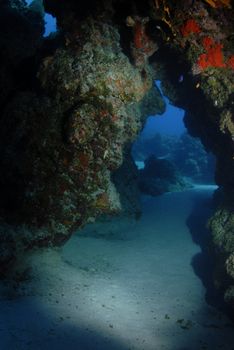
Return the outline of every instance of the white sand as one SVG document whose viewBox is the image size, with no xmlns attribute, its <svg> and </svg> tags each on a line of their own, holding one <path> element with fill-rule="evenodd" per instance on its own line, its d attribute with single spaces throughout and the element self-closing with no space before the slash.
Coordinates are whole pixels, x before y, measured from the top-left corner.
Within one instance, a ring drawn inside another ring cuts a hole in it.
<svg viewBox="0 0 234 350">
<path fill-rule="evenodd" d="M 101 224 L 89 227 L 85 230 L 86 236 L 74 236 L 63 249 L 62 253 L 50 251 L 39 253 L 33 259 L 34 280 L 25 284 L 16 290 L 21 296 L 0 300 L 0 350 L 113 350 L 184 350 L 215 349 L 230 350 L 234 349 L 234 329 L 227 317 L 205 302 L 205 290 L 200 279 L 196 276 L 191 265 L 191 259 L 200 251 L 200 247 L 194 244 L 186 223 L 192 209 L 194 195 L 210 197 L 213 189 L 204 186 L 182 193 L 168 194 L 157 198 L 143 197 L 144 212 L 141 219 L 135 223 L 115 220 L 108 224 Z"/>
</svg>

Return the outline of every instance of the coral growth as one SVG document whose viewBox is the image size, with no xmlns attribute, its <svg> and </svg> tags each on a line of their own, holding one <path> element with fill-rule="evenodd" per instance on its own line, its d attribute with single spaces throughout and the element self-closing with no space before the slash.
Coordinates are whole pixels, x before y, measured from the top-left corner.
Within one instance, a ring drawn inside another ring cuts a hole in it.
<svg viewBox="0 0 234 350">
<path fill-rule="evenodd" d="M 223 51 L 222 53 L 223 45 L 221 44 L 214 44 L 208 48 L 206 53 L 200 55 L 197 62 L 200 68 L 205 69 L 211 67 L 218 68 L 222 68 L 226 67 L 224 60 Z M 206 45 L 207 47 L 207 42 Z"/>
<path fill-rule="evenodd" d="M 208 36 L 207 36 L 203 38 L 202 43 L 202 44 L 206 51 L 207 50 L 208 50 L 215 44 L 213 38 L 212 38 Z"/>
<path fill-rule="evenodd" d="M 202 43 L 203 46 L 206 51 L 206 53 L 201 54 L 198 59 L 197 63 L 200 67 L 201 69 L 205 69 L 210 67 L 219 68 L 223 68 L 228 67 L 233 69 L 234 67 L 234 56 L 231 56 L 228 60 L 226 64 L 223 52 L 223 44 L 217 43 L 211 37 L 207 36 L 203 38 Z"/>
<path fill-rule="evenodd" d="M 4 110 L 4 114 L 1 120 L 1 154 L 0 163 L 6 172 L 0 176 L 1 200 L 1 218 L 7 218 L 9 226 L 4 235 L 5 242 L 11 246 L 11 240 L 17 248 L 11 251 L 11 260 L 21 251 L 37 246 L 59 245 L 69 238 L 74 229 L 81 226 L 101 213 L 115 213 L 121 209 L 121 203 L 116 189 L 111 180 L 111 172 L 116 170 L 123 163 L 123 146 L 133 139 L 141 127 L 140 103 L 146 93 L 152 87 L 152 79 L 146 69 L 144 76 L 134 67 L 123 53 L 120 46 L 120 38 L 117 30 L 108 24 L 91 19 L 79 24 L 79 44 L 70 33 L 70 44 L 66 41 L 49 56 L 45 57 L 37 73 L 38 83 L 40 83 L 40 93 L 23 91 L 15 94 Z M 9 233 L 16 226 L 22 234 L 13 236 Z M 11 203 L 15 202 L 13 210 Z M 8 254 L 4 260 L 9 260 Z"/>
<path fill-rule="evenodd" d="M 194 19 L 190 19 L 185 22 L 185 23 L 181 28 L 181 33 L 183 37 L 186 37 L 190 35 L 191 34 L 197 34 L 201 32 L 200 26 L 198 24 Z"/>
<path fill-rule="evenodd" d="M 229 68 L 234 69 L 234 55 L 233 55 L 230 57 L 229 58 L 227 62 L 227 67 L 231 67 Z"/>
<path fill-rule="evenodd" d="M 145 64 L 148 58 L 149 57 L 158 49 L 158 45 L 152 40 L 149 37 L 146 33 L 146 25 L 149 20 L 148 18 L 142 18 L 137 16 L 133 17 L 128 16 L 127 21 L 126 20 L 127 25 L 133 28 L 133 34 L 132 53 L 136 66 L 140 66 Z"/>
<path fill-rule="evenodd" d="M 134 27 L 134 44 L 137 49 L 145 49 L 145 41 L 149 39 L 148 38 L 146 35 L 144 25 L 141 20 L 137 20 Z"/>
<path fill-rule="evenodd" d="M 163 103 L 151 89 L 155 78 L 162 80 L 162 87 L 172 103 L 186 110 L 185 121 L 190 133 L 200 137 L 205 146 L 217 156 L 216 180 L 229 200 L 222 203 L 222 212 L 214 216 L 211 227 L 213 234 L 213 250 L 216 254 L 219 270 L 225 271 L 225 261 L 233 252 L 233 221 L 230 214 L 233 204 L 232 189 L 234 185 L 233 148 L 233 55 L 232 24 L 233 14 L 229 0 L 166 1 L 89 1 L 81 2 L 73 0 L 60 1 L 44 0 L 45 11 L 55 16 L 60 30 L 55 38 L 43 39 L 44 25 L 41 10 L 34 6 L 42 1 L 36 1 L 30 9 L 24 0 L 2 0 L 0 4 L 0 25 L 1 29 L 0 48 L 1 63 L 0 72 L 0 167 L 5 170 L 0 173 L 1 261 L 2 266 L 9 265 L 20 251 L 37 247 L 61 244 L 69 238 L 72 232 L 94 218 L 103 211 L 113 213 L 121 209 L 121 199 L 112 181 L 112 175 L 124 162 L 123 150 L 127 144 L 132 142 L 142 127 L 142 122 L 147 115 L 159 100 L 158 110 L 163 110 Z M 233 264 L 228 261 L 229 280 L 224 286 L 226 298 L 233 306 Z M 147 30 L 151 24 L 157 32 L 170 31 L 172 35 L 151 36 L 152 32 Z"/>
<path fill-rule="evenodd" d="M 156 196 L 160 195 L 167 192 L 179 191 L 189 187 L 189 183 L 184 180 L 178 171 L 175 167 L 173 163 L 166 159 L 158 159 L 154 156 L 151 156 L 145 160 L 145 165 L 144 169 L 139 171 L 140 175 L 139 176 L 139 187 L 142 192 L 149 195 Z"/>
<path fill-rule="evenodd" d="M 139 137 L 133 146 L 132 154 L 137 161 L 143 161 L 151 155 L 161 158 L 162 157 L 166 157 L 180 173 L 182 176 L 190 178 L 194 182 L 201 182 L 212 183 L 214 180 L 214 171 L 215 167 L 214 162 L 214 157 L 206 152 L 203 146 L 199 140 L 190 136 L 189 134 L 185 133 L 178 137 L 177 135 L 169 136 L 165 136 L 158 134 L 156 134 L 150 138 Z"/>
</svg>

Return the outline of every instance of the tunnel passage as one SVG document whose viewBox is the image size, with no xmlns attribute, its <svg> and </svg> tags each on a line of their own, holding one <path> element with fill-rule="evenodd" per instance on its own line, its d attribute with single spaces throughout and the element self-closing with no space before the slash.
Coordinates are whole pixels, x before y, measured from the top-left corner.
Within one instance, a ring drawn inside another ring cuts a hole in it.
<svg viewBox="0 0 234 350">
<path fill-rule="evenodd" d="M 215 158 L 212 154 L 207 152 L 199 139 L 189 135 L 183 122 L 184 110 L 175 107 L 169 104 L 167 97 L 163 96 L 166 106 L 165 111 L 160 115 L 149 116 L 146 121 L 145 126 L 133 144 L 131 153 L 138 170 L 138 185 L 142 198 L 143 213 L 148 200 L 153 206 L 154 200 L 148 198 L 153 198 L 160 203 L 160 199 L 163 194 L 173 203 L 173 196 L 177 195 L 173 214 L 171 215 L 170 207 L 167 203 L 162 209 L 155 213 L 156 219 L 160 224 L 160 219 L 165 215 L 168 221 L 172 221 L 175 216 L 178 222 L 182 222 L 181 215 L 186 206 L 181 200 L 186 192 L 189 199 L 187 206 L 192 203 L 191 213 L 189 213 L 185 221 L 189 230 L 193 242 L 200 247 L 200 251 L 192 257 L 190 263 L 193 268 L 193 272 L 199 277 L 206 290 L 205 297 L 208 304 L 228 313 L 230 312 L 223 303 L 222 296 L 219 290 L 215 288 L 212 277 L 214 268 L 214 257 L 209 252 L 211 241 L 211 235 L 207 227 L 207 222 L 212 213 L 213 206 L 211 200 L 212 194 L 217 188 L 214 181 L 215 165 Z M 175 227 L 171 231 L 171 238 L 167 243 L 168 250 L 171 250 L 171 256 L 176 255 L 180 255 L 180 259 L 183 259 L 183 254 L 176 252 L 173 243 L 178 238 L 178 251 L 180 247 L 179 231 L 184 229 Z M 155 236 L 162 235 L 167 236 L 168 227 L 165 223 L 159 231 L 155 230 Z M 96 230 L 96 237 L 102 237 L 102 230 Z M 154 86 L 160 90 L 160 82 L 156 81 Z M 160 255 L 160 249 L 155 248 L 155 254 Z M 179 212 L 176 211 L 181 205 L 184 209 Z M 90 234 L 91 228 L 87 228 L 86 234 Z M 175 268 L 176 274 L 179 274 L 178 270 Z M 189 250 L 189 242 L 186 249 Z M 150 228 L 150 218 L 148 224 Z M 156 248 L 159 243 L 157 241 Z"/>
<path fill-rule="evenodd" d="M 30 10 L 24 1 L 1 1 L 1 13 L 9 20 L 1 23 L 11 23 L 1 36 L 1 108 L 0 163 L 4 172 L 0 174 L 2 238 L 1 270 L 3 274 L 16 259 L 18 254 L 36 247 L 62 245 L 76 229 L 82 227 L 102 213 L 117 213 L 123 208 L 124 188 L 118 179 L 118 186 L 113 183 L 113 173 L 128 165 L 133 170 L 128 179 L 134 178 L 134 168 L 129 154 L 130 146 L 140 131 L 148 115 L 158 113 L 163 107 L 162 100 L 153 87 L 154 80 L 161 80 L 163 92 L 174 105 L 185 110 L 185 123 L 190 134 L 199 137 L 206 148 L 214 153 L 217 159 L 216 180 L 221 189 L 216 197 L 217 209 L 210 222 L 213 238 L 213 248 L 217 263 L 215 279 L 224 292 L 226 301 L 233 305 L 234 295 L 233 276 L 233 122 L 232 117 L 233 45 L 231 31 L 233 11 L 229 1 L 213 2 L 200 0 L 195 2 L 147 1 L 143 6 L 141 1 L 89 1 L 85 2 L 44 0 L 45 11 L 56 17 L 59 31 L 53 38 L 43 39 L 44 24 L 41 13 Z M 136 211 L 137 203 L 130 196 L 132 206 Z M 16 31 L 23 34 L 15 36 Z"/>
<path fill-rule="evenodd" d="M 181 191 L 191 188 L 196 184 L 205 184 L 210 185 L 214 184 L 215 160 L 213 154 L 207 152 L 201 143 L 198 138 L 193 137 L 188 134 L 183 122 L 184 110 L 175 107 L 171 105 L 166 97 L 161 92 L 166 106 L 164 113 L 160 115 L 149 116 L 146 121 L 145 126 L 133 144 L 131 153 L 139 172 L 138 184 L 140 189 L 143 193 L 155 196 L 168 192 Z M 161 90 L 159 81 L 155 83 L 155 88 Z"/>
</svg>

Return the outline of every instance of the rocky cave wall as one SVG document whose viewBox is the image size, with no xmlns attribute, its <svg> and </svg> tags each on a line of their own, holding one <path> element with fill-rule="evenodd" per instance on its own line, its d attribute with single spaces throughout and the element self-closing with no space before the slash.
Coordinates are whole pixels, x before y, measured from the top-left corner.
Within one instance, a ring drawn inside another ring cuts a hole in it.
<svg viewBox="0 0 234 350">
<path fill-rule="evenodd" d="M 43 12 L 27 7 L 24 1 L 6 1 L 1 5 L 10 23 L 10 31 L 3 26 L 2 51 L 2 60 L 11 67 L 7 71 L 2 67 L 7 82 L 12 75 L 8 92 L 2 87 L 1 129 L 0 146 L 2 175 L 0 180 L 1 194 L 1 268 L 2 274 L 25 251 L 37 247 L 60 245 L 68 239 L 74 230 L 95 219 L 100 213 L 113 214 L 125 209 L 138 215 L 139 209 L 136 187 L 132 186 L 128 194 L 124 195 L 129 184 L 135 182 L 135 170 L 128 155 L 123 160 L 123 153 L 129 154 L 129 146 L 141 129 L 143 116 L 147 112 L 149 99 L 153 96 L 156 100 L 154 111 L 159 113 L 164 107 L 159 91 L 152 88 L 153 82 L 149 66 L 145 66 L 143 71 L 136 68 L 122 51 L 118 29 L 107 19 L 109 9 L 101 9 L 107 18 L 103 19 L 96 8 L 92 16 L 88 16 L 84 8 L 76 14 L 66 1 L 65 8 L 61 7 L 61 17 L 57 16 L 62 30 L 57 36 L 42 40 L 43 28 Z M 16 39 L 14 22 L 16 17 L 21 26 L 28 25 L 25 35 Z M 31 33 L 29 24 L 35 27 L 34 31 L 40 35 L 31 48 Z M 18 47 L 20 53 L 18 61 L 13 60 Z M 117 180 L 124 174 L 126 185 Z M 37 23 L 30 19 L 32 15 L 38 19 Z M 126 168 L 133 171 L 126 175 Z"/>
<path fill-rule="evenodd" d="M 234 66 L 232 25 L 233 11 L 229 1 L 215 1 L 132 0 L 127 2 L 120 0 L 107 1 L 43 0 L 46 11 L 56 16 L 59 30 L 56 36 L 43 39 L 43 13 L 40 6 L 27 7 L 23 0 L 0 0 L 2 34 L 0 39 L 1 57 L 0 73 L 1 77 L 0 107 L 1 113 L 0 161 L 2 170 L 0 175 L 1 205 L 1 248 L 0 269 L 2 273 L 25 251 L 36 247 L 60 245 L 68 239 L 74 230 L 95 219 L 101 213 L 113 214 L 125 209 L 138 213 L 137 192 L 132 187 L 127 196 L 123 195 L 134 181 L 134 165 L 129 166 L 133 171 L 128 173 L 130 145 L 142 128 L 145 118 L 150 114 L 163 113 L 164 105 L 160 93 L 154 86 L 154 79 L 161 79 L 164 92 L 174 105 L 186 110 L 185 123 L 190 133 L 200 137 L 204 145 L 216 155 L 217 161 L 216 181 L 220 188 L 216 201 L 217 209 L 209 224 L 212 232 L 213 248 L 217 263 L 215 275 L 216 285 L 222 288 L 227 302 L 234 305 L 234 193 L 233 140 L 234 134 L 233 111 L 233 70 Z M 40 1 L 34 1 L 34 5 L 40 5 Z"/>
</svg>

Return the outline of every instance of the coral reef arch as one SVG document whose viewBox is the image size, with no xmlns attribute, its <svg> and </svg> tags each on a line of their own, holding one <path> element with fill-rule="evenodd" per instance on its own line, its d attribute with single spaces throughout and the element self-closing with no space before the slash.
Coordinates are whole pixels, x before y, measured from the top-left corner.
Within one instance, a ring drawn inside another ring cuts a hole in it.
<svg viewBox="0 0 234 350">
<path fill-rule="evenodd" d="M 233 107 L 233 37 L 231 32 L 233 11 L 229 2 L 193 1 L 143 1 L 134 0 L 127 2 L 119 0 L 78 2 L 74 0 L 64 1 L 44 0 L 45 11 L 56 16 L 59 30 L 56 36 L 43 40 L 43 19 L 40 13 L 30 10 L 23 0 L 5 0 L 0 2 L 2 16 L 14 23 L 9 31 L 4 28 L 1 40 L 1 87 L 0 102 L 1 114 L 0 161 L 3 171 L 0 176 L 1 202 L 1 249 L 0 268 L 3 274 L 22 252 L 38 247 L 60 245 L 68 239 L 74 230 L 93 220 L 101 213 L 115 213 L 122 209 L 121 196 L 113 182 L 112 175 L 128 159 L 129 145 L 139 132 L 149 111 L 153 109 L 154 114 L 163 112 L 163 103 L 160 95 L 153 83 L 156 78 L 161 80 L 164 93 L 172 103 L 186 111 L 185 122 L 190 133 L 199 137 L 205 146 L 214 153 L 217 159 L 216 181 L 220 188 L 217 203 L 217 210 L 210 222 L 213 239 L 213 251 L 217 258 L 216 283 L 223 289 L 226 301 L 234 305 L 233 257 L 234 251 L 234 191 L 233 140 L 234 134 Z M 14 34 L 18 27 L 26 29 L 18 37 Z"/>
</svg>

